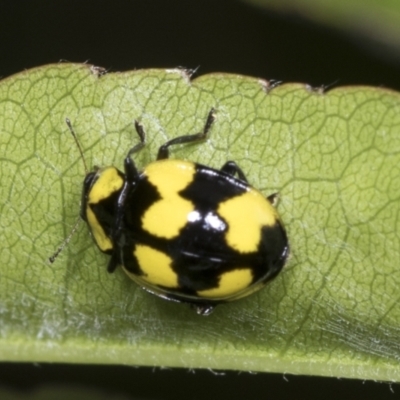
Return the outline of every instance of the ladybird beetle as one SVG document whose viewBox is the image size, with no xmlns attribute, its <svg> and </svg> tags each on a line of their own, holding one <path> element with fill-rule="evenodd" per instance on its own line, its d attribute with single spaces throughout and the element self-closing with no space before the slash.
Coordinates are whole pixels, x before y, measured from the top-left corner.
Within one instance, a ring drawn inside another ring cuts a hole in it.
<svg viewBox="0 0 400 400">
<path fill-rule="evenodd" d="M 86 222 L 99 249 L 111 256 L 107 270 L 112 273 L 119 265 L 130 278 L 145 290 L 165 299 L 189 304 L 201 315 L 209 315 L 216 305 L 244 297 L 260 289 L 280 272 L 287 259 L 289 248 L 286 232 L 274 206 L 277 198 L 276 193 L 266 198 L 257 190 L 249 185 L 243 172 L 234 161 L 228 161 L 218 170 L 194 162 L 169 159 L 169 147 L 179 144 L 198 142 L 206 139 L 216 117 L 213 109 L 209 112 L 203 131 L 193 135 L 180 136 L 168 141 L 159 148 L 157 160 L 147 165 L 142 171 L 138 171 L 131 156 L 143 148 L 145 141 L 145 130 L 139 122 L 135 120 L 135 126 L 140 142 L 130 149 L 124 161 L 124 173 L 112 165 L 86 174 L 83 186 L 80 217 Z M 71 124 L 67 121 L 70 130 L 74 134 Z"/>
</svg>

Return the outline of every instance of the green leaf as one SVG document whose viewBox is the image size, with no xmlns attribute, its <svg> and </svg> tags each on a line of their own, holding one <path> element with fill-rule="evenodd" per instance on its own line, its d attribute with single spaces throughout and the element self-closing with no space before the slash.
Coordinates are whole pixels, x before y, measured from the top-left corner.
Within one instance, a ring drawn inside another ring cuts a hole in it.
<svg viewBox="0 0 400 400">
<path fill-rule="evenodd" d="M 146 70 L 100 76 L 99 69 L 85 65 L 58 64 L 27 71 L 0 82 L 1 207 L 0 320 L 0 356 L 2 360 L 101 363 L 238 369 L 395 380 L 400 376 L 399 307 L 400 267 L 400 95 L 388 90 L 364 87 L 339 88 L 325 93 L 296 83 L 271 88 L 266 81 L 235 75 L 211 74 L 192 80 L 181 70 Z M 211 106 L 217 109 L 217 120 L 206 144 L 173 148 L 173 157 L 197 160 L 217 168 L 230 158 L 236 160 L 248 176 L 250 182 L 267 195 L 279 190 L 281 197 L 279 210 L 288 231 L 292 252 L 291 258 L 281 275 L 263 290 L 237 302 L 219 306 L 210 317 L 200 317 L 186 306 L 161 300 L 141 290 L 120 271 L 110 276 L 106 271 L 107 257 L 97 250 L 83 222 L 54 264 L 49 264 L 48 258 L 69 233 L 78 218 L 84 169 L 80 155 L 65 123 L 67 116 L 72 122 L 89 165 L 115 165 L 121 168 L 126 151 L 137 139 L 132 122 L 138 118 L 147 130 L 148 144 L 135 160 L 141 167 L 154 158 L 158 147 L 170 137 L 200 131 Z"/>
<path fill-rule="evenodd" d="M 247 2 L 266 8 L 270 8 L 285 12 L 289 12 L 301 15 L 312 20 L 332 26 L 338 29 L 356 32 L 363 35 L 367 40 L 367 45 L 371 45 L 371 41 L 376 43 L 378 52 L 382 52 L 382 46 L 391 46 L 398 54 L 400 47 L 400 2 L 396 0 L 244 0 Z M 392 49 L 390 55 L 395 56 Z"/>
</svg>

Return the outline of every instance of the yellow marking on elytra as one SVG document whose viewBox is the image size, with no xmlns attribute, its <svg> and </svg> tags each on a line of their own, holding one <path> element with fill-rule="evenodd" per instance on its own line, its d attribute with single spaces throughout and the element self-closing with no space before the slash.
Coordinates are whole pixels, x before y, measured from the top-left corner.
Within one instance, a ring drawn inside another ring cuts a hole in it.
<svg viewBox="0 0 400 400">
<path fill-rule="evenodd" d="M 277 212 L 267 199 L 265 199 L 261 193 L 251 188 L 250 190 L 241 195 L 236 196 L 221 203 L 218 208 L 218 214 L 226 220 L 228 224 L 228 229 L 225 236 L 229 246 L 242 253 L 252 252 L 257 251 L 262 232 L 261 229 L 264 226 L 273 226 L 276 222 L 278 218 Z"/>
<path fill-rule="evenodd" d="M 179 235 L 179 231 L 187 224 L 188 218 L 188 214 L 194 210 L 194 206 L 192 202 L 181 197 L 178 192 L 186 188 L 192 181 L 195 173 L 195 169 L 193 164 L 189 162 L 173 160 L 162 160 L 148 165 L 144 172 L 150 183 L 154 185 L 162 198 L 154 203 L 147 209 L 142 218 L 142 228 L 155 236 L 170 239 Z"/>
<path fill-rule="evenodd" d="M 248 287 L 252 283 L 253 277 L 251 269 L 246 268 L 244 269 L 236 269 L 232 271 L 226 272 L 221 275 L 219 281 L 219 286 L 216 288 L 199 291 L 197 293 L 200 297 L 207 298 L 218 299 L 218 298 L 222 299 L 230 296 L 240 292 Z"/>
<path fill-rule="evenodd" d="M 97 179 L 91 188 L 89 192 L 88 199 L 88 204 L 96 204 L 103 200 L 122 188 L 124 182 L 122 177 L 118 174 L 118 170 L 114 167 L 107 167 L 97 172 Z"/>
<path fill-rule="evenodd" d="M 111 250 L 113 247 L 112 243 L 109 237 L 105 233 L 92 210 L 87 206 L 86 213 L 87 221 L 94 239 L 100 250 L 104 252 L 104 251 Z"/>
<path fill-rule="evenodd" d="M 172 288 L 178 288 L 178 277 L 171 267 L 172 259 L 165 254 L 149 246 L 143 245 L 136 245 L 133 255 L 135 256 L 141 269 L 144 274 L 140 277 L 136 276 L 135 280 L 141 279 L 150 284 Z"/>
</svg>

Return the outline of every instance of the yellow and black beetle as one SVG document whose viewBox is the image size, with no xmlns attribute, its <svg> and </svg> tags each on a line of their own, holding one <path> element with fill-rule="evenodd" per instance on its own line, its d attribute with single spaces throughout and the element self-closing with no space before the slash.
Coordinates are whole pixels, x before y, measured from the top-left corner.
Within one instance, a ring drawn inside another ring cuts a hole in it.
<svg viewBox="0 0 400 400">
<path fill-rule="evenodd" d="M 108 266 L 109 273 L 121 266 L 128 276 L 144 289 L 162 298 L 190 304 L 199 314 L 208 315 L 218 304 L 242 298 L 258 290 L 279 273 L 286 261 L 289 250 L 287 235 L 274 206 L 277 197 L 275 194 L 265 198 L 260 192 L 249 185 L 243 171 L 232 161 L 228 161 L 218 170 L 193 162 L 169 159 L 169 148 L 174 145 L 205 140 L 215 118 L 215 111 L 210 110 L 203 131 L 199 134 L 180 136 L 167 142 L 159 148 L 157 160 L 138 171 L 131 157 L 145 145 L 145 130 L 137 120 L 134 125 L 141 141 L 130 149 L 124 161 L 124 173 L 112 166 L 96 170 L 87 174 L 83 186 L 81 216 L 87 223 L 97 245 L 101 251 L 111 256 Z M 71 124 L 67 121 L 70 131 L 74 134 Z"/>
</svg>

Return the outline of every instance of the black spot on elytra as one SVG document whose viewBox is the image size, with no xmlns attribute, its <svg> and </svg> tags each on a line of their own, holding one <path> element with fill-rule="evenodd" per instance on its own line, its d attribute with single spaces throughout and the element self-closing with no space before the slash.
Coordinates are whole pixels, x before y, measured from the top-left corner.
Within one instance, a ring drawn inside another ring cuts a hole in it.
<svg viewBox="0 0 400 400">
<path fill-rule="evenodd" d="M 197 210 L 207 211 L 216 211 L 220 203 L 226 200 L 244 193 L 248 187 L 244 182 L 238 180 L 223 172 L 219 171 L 200 165 L 196 165 L 196 171 L 192 182 L 184 189 L 179 192 L 182 197 L 191 201 Z"/>
</svg>

